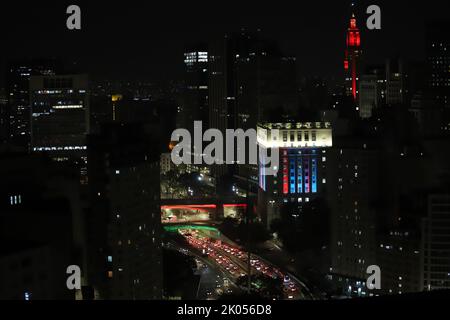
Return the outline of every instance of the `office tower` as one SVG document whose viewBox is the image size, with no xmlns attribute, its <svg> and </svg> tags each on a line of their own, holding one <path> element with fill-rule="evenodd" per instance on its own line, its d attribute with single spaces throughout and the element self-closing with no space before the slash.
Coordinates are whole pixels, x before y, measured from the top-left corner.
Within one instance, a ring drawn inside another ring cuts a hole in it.
<svg viewBox="0 0 450 320">
<path fill-rule="evenodd" d="M 199 45 L 188 49 L 184 54 L 185 77 L 185 82 L 182 95 L 182 110 L 181 117 L 182 121 L 177 127 L 187 128 L 192 133 L 194 121 L 202 121 L 205 128 L 208 128 L 209 117 L 208 104 L 208 51 L 206 45 Z"/>
<path fill-rule="evenodd" d="M 184 55 L 184 68 L 185 66 L 184 76 L 185 82 L 182 90 L 180 111 L 177 117 L 177 127 L 186 129 L 190 132 L 192 137 L 194 136 L 194 121 L 201 121 L 203 127 L 205 131 L 209 126 L 208 91 L 208 52 L 207 45 L 199 44 L 187 49 Z M 192 154 L 201 155 L 204 147 L 202 145 L 198 151 L 196 143 L 193 147 Z"/>
<path fill-rule="evenodd" d="M 269 149 L 273 152 L 279 152 L 279 165 L 271 163 L 270 167 L 278 167 L 276 175 L 267 175 L 266 159 L 259 158 L 259 180 L 258 207 L 263 223 L 269 227 L 272 221 L 280 215 L 280 207 L 287 202 L 302 203 L 309 202 L 318 197 L 323 196 L 327 181 L 326 167 L 328 154 L 327 149 L 332 146 L 332 130 L 329 123 L 322 123 L 267 123 L 259 124 L 257 130 L 259 148 Z"/>
<path fill-rule="evenodd" d="M 434 97 L 443 107 L 448 108 L 450 107 L 450 77 L 449 73 L 450 65 L 450 42 L 450 37 L 447 31 L 449 25 L 449 21 L 437 21 L 428 24 L 426 27 L 426 55 L 428 71 L 428 86 L 430 90 L 434 95 Z"/>
<path fill-rule="evenodd" d="M 99 297 L 109 299 L 132 299 L 141 300 L 162 298 L 162 265 L 161 256 L 160 179 L 158 128 L 136 124 L 113 123 L 103 127 L 100 133 L 89 137 L 88 155 L 89 163 L 89 180 L 90 196 L 92 207 L 88 219 L 89 227 L 89 255 L 92 265 L 89 276 Z"/>
<path fill-rule="evenodd" d="M 404 63 L 401 59 L 388 59 L 386 62 L 386 104 L 389 106 L 403 104 L 408 93 L 406 87 L 406 73 Z"/>
<path fill-rule="evenodd" d="M 85 155 L 86 147 L 86 136 L 89 132 L 89 102 L 88 79 L 86 75 L 62 75 L 58 76 L 35 76 L 30 78 L 30 94 L 32 114 L 31 117 L 31 150 L 34 152 L 48 152 L 53 156 L 67 157 Z"/>
<path fill-rule="evenodd" d="M 450 38 L 449 33 L 444 30 L 448 30 L 449 20 L 430 22 L 426 27 L 426 56 L 428 79 L 428 91 L 436 102 L 436 104 L 442 111 L 442 118 L 439 126 L 442 130 L 442 133 L 448 133 L 450 130 L 450 76 L 449 72 L 450 66 Z"/>
<path fill-rule="evenodd" d="M 212 42 L 209 48 L 209 92 L 208 96 L 209 106 L 209 128 L 216 128 L 224 132 L 228 128 L 232 129 L 241 128 L 246 130 L 250 128 L 255 129 L 259 121 L 266 122 L 275 117 L 278 119 L 291 118 L 297 114 L 298 102 L 298 97 L 296 75 L 295 58 L 283 55 L 276 43 L 261 38 L 260 32 L 252 33 L 242 32 L 229 35 L 218 41 Z M 237 171 L 235 167 L 216 166 L 215 171 L 218 177 L 230 171 Z"/>
<path fill-rule="evenodd" d="M 357 22 L 356 18 L 354 14 L 352 14 L 347 32 L 346 43 L 346 47 L 344 64 L 345 76 L 345 87 L 347 95 L 352 97 L 356 104 L 358 101 L 358 93 L 359 85 L 358 85 L 360 73 L 360 59 L 362 51 L 361 50 L 361 43 L 360 32 L 357 26 Z"/>
<path fill-rule="evenodd" d="M 446 127 L 445 126 L 442 121 L 443 119 L 444 111 L 442 107 L 439 103 L 435 98 L 433 94 L 429 92 L 418 92 L 412 97 L 410 106 L 409 110 L 416 120 L 418 125 L 418 130 L 421 135 L 425 137 L 436 137 L 440 135 Z M 450 127 L 447 128 L 450 130 Z"/>
<path fill-rule="evenodd" d="M 11 63 L 8 67 L 6 78 L 6 82 L 7 86 L 6 90 L 8 98 L 7 119 L 9 141 L 14 145 L 28 150 L 30 142 L 30 118 L 31 120 L 29 81 L 31 76 L 46 75 L 53 75 L 60 69 L 55 61 L 47 60 L 30 60 Z"/>
<path fill-rule="evenodd" d="M 276 115 L 296 115 L 298 103 L 295 58 L 283 55 L 275 42 L 262 39 L 260 32 L 253 33 L 243 32 L 236 34 L 232 34 L 219 41 L 213 42 L 210 47 L 209 67 L 210 81 L 209 92 L 211 127 L 218 128 L 225 126 L 229 128 L 256 128 L 257 123 L 261 121 L 267 121 L 269 116 L 273 114 L 276 108 Z"/>
<path fill-rule="evenodd" d="M 332 278 L 338 282 L 343 289 L 345 294 L 352 295 L 361 295 L 368 294 L 365 288 L 366 271 L 368 266 L 375 264 L 376 240 L 376 208 L 374 204 L 377 200 L 380 176 L 379 163 L 379 153 L 377 149 L 371 147 L 366 142 L 358 140 L 344 140 L 335 142 L 335 147 L 328 151 L 329 167 L 329 176 L 327 181 L 328 189 L 328 200 L 331 211 L 331 245 L 330 243 L 332 265 L 330 271 Z"/>
<path fill-rule="evenodd" d="M 427 216 L 422 220 L 422 226 L 421 275 L 421 285 L 424 290 L 450 289 L 450 262 L 449 258 L 450 246 L 450 195 L 446 194 L 431 194 L 428 198 Z"/>
<path fill-rule="evenodd" d="M 417 292 L 422 291 L 420 280 L 421 271 L 420 266 L 421 257 L 420 252 L 420 236 L 413 230 L 391 228 L 386 234 L 377 237 L 377 244 L 376 261 L 382 272 L 381 283 L 381 293 L 386 294 L 400 294 Z"/>
<path fill-rule="evenodd" d="M 84 213 L 81 206 L 78 172 L 60 161 L 56 163 L 44 155 L 36 154 L 29 155 L 10 153 L 0 157 L 0 173 L 2 180 L 0 187 L 0 267 L 2 271 L 0 275 L 0 299 L 39 300 L 79 299 L 81 291 L 69 291 L 66 285 L 67 276 L 66 271 L 69 265 L 78 265 L 82 271 L 81 286 L 87 285 L 84 275 L 87 270 Z"/>
<path fill-rule="evenodd" d="M 361 118 L 369 118 L 372 116 L 373 110 L 381 107 L 385 98 L 386 86 L 384 78 L 383 69 L 375 67 L 369 69 L 366 73 L 362 75 L 359 84 L 359 113 Z"/>
<path fill-rule="evenodd" d="M 90 129 L 90 99 L 88 87 L 88 79 L 87 75 L 60 75 L 56 76 L 31 76 L 30 81 L 31 127 L 31 152 L 47 152 L 55 159 L 61 161 L 67 161 L 70 159 L 78 162 L 81 174 L 80 183 L 87 184 L 86 152 L 86 137 Z"/>
</svg>

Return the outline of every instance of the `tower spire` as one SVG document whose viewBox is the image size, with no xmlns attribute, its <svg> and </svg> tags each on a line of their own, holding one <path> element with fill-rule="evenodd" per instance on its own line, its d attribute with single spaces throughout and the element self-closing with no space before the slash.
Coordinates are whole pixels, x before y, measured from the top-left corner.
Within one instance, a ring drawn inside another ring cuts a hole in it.
<svg viewBox="0 0 450 320">
<path fill-rule="evenodd" d="M 361 45 L 360 32 L 357 26 L 357 20 L 354 11 L 355 4 L 353 2 L 351 5 L 352 11 L 351 16 L 349 22 L 349 26 L 347 30 L 346 45 L 345 57 L 344 66 L 346 74 L 346 89 L 347 95 L 352 96 L 355 102 L 357 101 L 358 87 L 359 57 L 361 52 L 360 49 Z"/>
</svg>

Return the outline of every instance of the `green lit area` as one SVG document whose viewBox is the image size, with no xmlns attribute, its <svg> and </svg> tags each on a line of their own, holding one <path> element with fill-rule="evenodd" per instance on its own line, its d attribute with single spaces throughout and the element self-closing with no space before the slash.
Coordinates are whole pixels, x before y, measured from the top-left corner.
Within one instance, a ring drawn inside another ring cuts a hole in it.
<svg viewBox="0 0 450 320">
<path fill-rule="evenodd" d="M 208 226 L 185 225 L 184 225 L 166 225 L 165 227 L 164 225 L 164 230 L 168 232 L 178 232 L 178 230 L 183 229 L 195 230 L 204 231 L 217 232 L 215 233 L 220 234 L 220 231 L 216 228 Z"/>
</svg>

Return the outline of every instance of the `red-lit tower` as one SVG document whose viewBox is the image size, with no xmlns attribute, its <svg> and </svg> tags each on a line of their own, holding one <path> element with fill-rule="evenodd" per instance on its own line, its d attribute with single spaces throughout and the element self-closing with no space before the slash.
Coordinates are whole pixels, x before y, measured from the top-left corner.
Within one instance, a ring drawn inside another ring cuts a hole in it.
<svg viewBox="0 0 450 320">
<path fill-rule="evenodd" d="M 345 78 L 346 92 L 348 96 L 352 96 L 355 102 L 357 101 L 358 91 L 359 69 L 359 60 L 361 53 L 361 49 L 360 32 L 357 26 L 356 18 L 354 14 L 352 14 L 349 27 L 347 31 L 346 47 L 344 64 L 345 72 Z"/>
</svg>

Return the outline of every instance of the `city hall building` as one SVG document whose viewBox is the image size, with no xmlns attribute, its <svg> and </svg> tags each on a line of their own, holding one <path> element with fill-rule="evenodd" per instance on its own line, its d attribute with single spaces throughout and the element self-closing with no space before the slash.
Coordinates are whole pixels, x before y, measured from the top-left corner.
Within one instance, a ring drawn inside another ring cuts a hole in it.
<svg viewBox="0 0 450 320">
<path fill-rule="evenodd" d="M 280 208 L 283 204 L 288 202 L 303 203 L 309 202 L 323 193 L 326 186 L 326 176 L 327 148 L 332 147 L 332 133 L 331 124 L 326 122 L 306 122 L 304 123 L 267 123 L 259 124 L 257 128 L 257 139 L 259 147 L 269 151 L 260 153 L 259 164 L 259 183 L 258 206 L 262 219 L 266 226 L 270 227 L 272 220 L 278 217 Z M 272 163 L 269 169 L 267 162 L 263 157 L 268 154 L 274 158 L 270 151 L 279 152 L 279 167 Z M 268 169 L 275 170 L 276 174 L 268 175 Z"/>
</svg>

